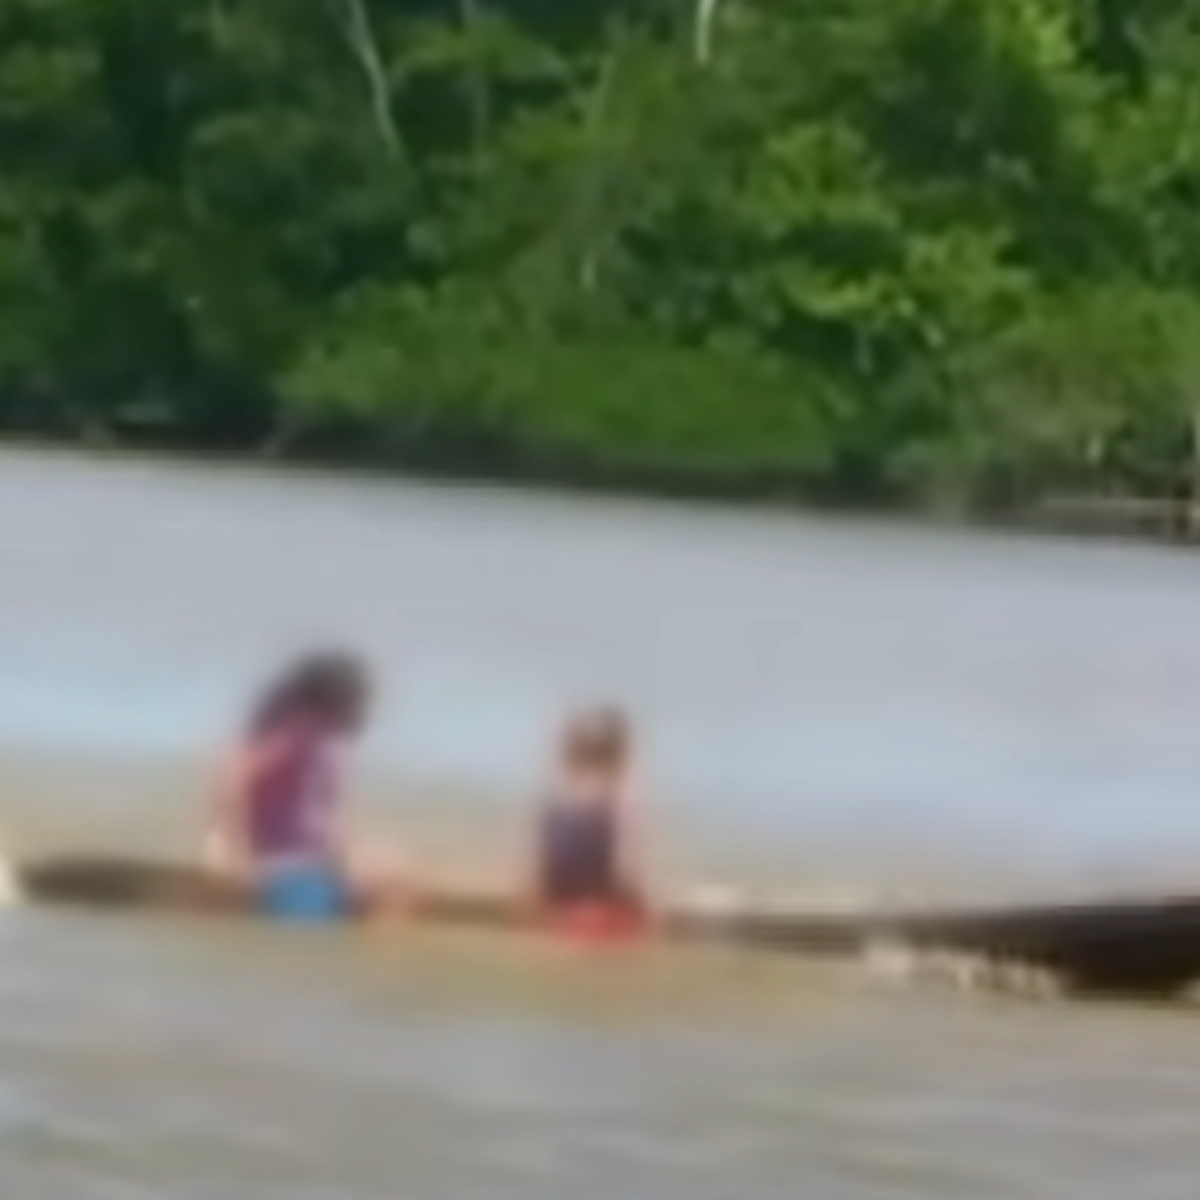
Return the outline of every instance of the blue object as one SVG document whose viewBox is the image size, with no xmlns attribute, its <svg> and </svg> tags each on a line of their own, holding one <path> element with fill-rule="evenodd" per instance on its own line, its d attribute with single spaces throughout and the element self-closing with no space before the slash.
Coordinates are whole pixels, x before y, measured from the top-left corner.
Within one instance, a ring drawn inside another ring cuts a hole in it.
<svg viewBox="0 0 1200 1200">
<path fill-rule="evenodd" d="M 352 906 L 348 889 L 335 870 L 325 864 L 303 864 L 277 868 L 269 871 L 259 885 L 259 909 L 269 917 L 284 921 L 317 923 L 343 920 L 351 915 Z"/>
</svg>

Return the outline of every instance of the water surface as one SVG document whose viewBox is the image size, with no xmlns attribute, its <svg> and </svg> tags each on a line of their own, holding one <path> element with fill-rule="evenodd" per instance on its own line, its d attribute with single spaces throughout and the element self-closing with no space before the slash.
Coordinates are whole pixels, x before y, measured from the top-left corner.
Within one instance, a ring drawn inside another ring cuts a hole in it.
<svg viewBox="0 0 1200 1200">
<path fill-rule="evenodd" d="M 0 456 L 0 787 L 9 849 L 84 844 L 187 848 L 209 758 L 265 669 L 309 640 L 347 639 L 369 653 L 386 685 L 363 784 L 375 821 L 403 831 L 434 861 L 507 859 L 562 707 L 596 695 L 626 701 L 644 728 L 661 859 L 689 876 L 817 887 L 1024 890 L 1187 879 L 1200 859 L 1200 647 L 1192 635 L 1200 562 L 1186 553 L 721 511 L 40 456 Z M 1136 1197 L 1191 1200 L 1200 1166 L 1191 1117 L 1200 1105 L 1200 1052 L 1193 1013 L 999 999 L 810 964 L 664 952 L 590 957 L 519 939 L 300 934 L 248 926 L 70 917 L 17 909 L 0 920 L 0 1180 L 6 1198 L 105 1200 L 540 1200 L 769 1200 L 807 1194 L 824 1200 Z"/>
<path fill-rule="evenodd" d="M 853 975 L 720 959 L 571 960 L 544 947 L 415 941 L 403 946 L 163 925 L 138 927 L 24 918 L 1 937 L 6 969 L 0 993 L 0 1180 L 13 1197 L 168 1197 L 172 1200 L 386 1200 L 399 1195 L 441 1200 L 599 1200 L 616 1195 L 662 1200 L 780 1200 L 800 1194 L 853 1200 L 992 1197 L 1069 1200 L 1112 1194 L 1178 1200 L 1194 1195 L 1197 1161 L 1192 1116 L 1200 1099 L 1200 1056 L 1191 1015 L 1024 1004 L 875 985 Z"/>
<path fill-rule="evenodd" d="M 350 482 L 249 472 L 13 455 L 0 458 L 0 503 L 11 516 L 0 532 L 0 737 L 15 747 L 127 755 L 203 753 L 236 719 L 249 690 L 282 654 L 318 639 L 350 640 L 372 656 L 385 687 L 380 723 L 367 750 L 377 767 L 440 780 L 483 798 L 524 796 L 539 773 L 549 732 L 566 704 L 598 695 L 626 701 L 645 729 L 656 799 L 728 834 L 803 845 L 819 833 L 865 844 L 887 836 L 921 845 L 932 835 L 1078 864 L 1154 854 L 1200 836 L 1199 640 L 1193 637 L 1200 559 L 1160 548 L 1024 539 L 769 515 L 520 495 L 512 492 Z"/>
</svg>

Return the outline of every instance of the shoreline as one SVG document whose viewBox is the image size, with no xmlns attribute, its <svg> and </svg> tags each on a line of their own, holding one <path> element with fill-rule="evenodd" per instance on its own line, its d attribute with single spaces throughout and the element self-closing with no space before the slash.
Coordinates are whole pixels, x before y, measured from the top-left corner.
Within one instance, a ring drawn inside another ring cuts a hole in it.
<svg viewBox="0 0 1200 1200">
<path fill-rule="evenodd" d="M 684 510 L 837 519 L 861 519 L 875 522 L 983 534 L 1011 534 L 1087 541 L 1098 540 L 1181 548 L 1200 546 L 1200 498 L 1051 490 L 1020 505 L 983 507 L 963 503 L 911 502 L 837 496 L 799 485 L 757 486 L 750 478 L 728 486 L 670 475 L 632 479 L 613 473 L 573 475 L 568 471 L 523 471 L 519 467 L 476 470 L 431 462 L 381 462 L 333 454 L 297 453 L 122 443 L 94 444 L 84 440 L 4 432 L 0 434 L 0 455 L 165 469 L 173 468 L 263 478 L 272 476 L 316 485 L 354 483 L 382 488 L 406 484 L 448 490 L 496 490 L 506 495 L 603 501 L 607 503 L 677 507 Z"/>
</svg>

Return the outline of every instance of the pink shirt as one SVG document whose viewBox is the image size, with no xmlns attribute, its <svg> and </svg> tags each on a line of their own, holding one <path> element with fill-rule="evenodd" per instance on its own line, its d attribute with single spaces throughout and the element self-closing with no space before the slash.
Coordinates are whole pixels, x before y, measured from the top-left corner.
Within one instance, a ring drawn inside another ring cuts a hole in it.
<svg viewBox="0 0 1200 1200">
<path fill-rule="evenodd" d="M 256 858 L 328 858 L 333 851 L 331 831 L 339 791 L 335 741 L 328 732 L 308 722 L 293 721 L 264 735 L 267 748 L 266 762 L 257 774 L 247 802 L 247 831 L 250 848 Z"/>
</svg>

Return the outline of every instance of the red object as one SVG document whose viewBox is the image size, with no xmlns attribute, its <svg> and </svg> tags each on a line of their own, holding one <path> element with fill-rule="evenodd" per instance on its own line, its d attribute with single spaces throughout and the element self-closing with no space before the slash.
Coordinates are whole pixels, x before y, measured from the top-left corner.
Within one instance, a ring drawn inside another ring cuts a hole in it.
<svg viewBox="0 0 1200 1200">
<path fill-rule="evenodd" d="M 608 944 L 633 940 L 644 936 L 648 931 L 648 923 L 645 913 L 633 904 L 587 903 L 549 909 L 544 915 L 543 922 L 548 931 L 556 935 L 584 942 Z"/>
</svg>

